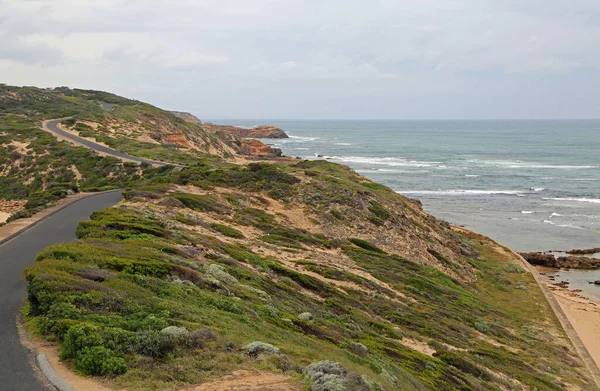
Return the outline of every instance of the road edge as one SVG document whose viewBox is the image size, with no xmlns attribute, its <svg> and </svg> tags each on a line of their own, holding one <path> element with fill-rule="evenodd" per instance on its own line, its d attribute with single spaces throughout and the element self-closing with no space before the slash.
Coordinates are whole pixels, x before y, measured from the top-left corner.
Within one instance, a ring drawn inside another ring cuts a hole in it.
<svg viewBox="0 0 600 391">
<path fill-rule="evenodd" d="M 77 391 L 69 385 L 66 381 L 61 378 L 48 361 L 45 352 L 40 352 L 36 357 L 36 362 L 40 370 L 43 375 L 57 390 L 62 391 Z"/>
<path fill-rule="evenodd" d="M 23 325 L 23 321 L 18 314 L 17 319 L 17 327 L 19 331 L 19 337 L 23 346 L 30 350 L 30 357 L 35 357 L 35 363 L 39 371 L 37 375 L 41 374 L 48 383 L 59 391 L 76 391 L 73 387 L 68 384 L 65 380 L 61 378 L 48 361 L 45 352 L 37 353 L 34 348 L 28 346 L 24 341 L 29 340 L 30 336 Z M 0 246 L 8 242 L 23 233 L 34 227 L 60 211 L 82 200 L 99 195 L 123 191 L 123 189 L 116 189 L 101 192 L 91 193 L 69 201 L 64 203 L 54 210 L 34 221 L 10 235 L 0 240 Z"/>
<path fill-rule="evenodd" d="M 100 192 L 92 193 L 70 201 L 65 203 L 56 209 L 34 221 L 30 224 L 24 227 L 4 238 L 0 240 L 0 246 L 6 243 L 40 223 L 50 217 L 67 207 L 81 200 L 98 195 L 103 194 L 115 192 L 123 191 L 123 189 L 116 189 Z"/>
</svg>

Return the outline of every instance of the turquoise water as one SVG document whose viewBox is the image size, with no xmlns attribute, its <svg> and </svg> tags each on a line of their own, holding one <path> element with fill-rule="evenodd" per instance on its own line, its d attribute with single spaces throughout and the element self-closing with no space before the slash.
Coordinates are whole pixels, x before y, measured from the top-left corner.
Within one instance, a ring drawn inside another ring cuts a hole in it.
<svg viewBox="0 0 600 391">
<path fill-rule="evenodd" d="M 262 141 L 282 149 L 285 155 L 314 159 L 319 155 L 331 161 L 348 165 L 361 174 L 382 183 L 407 196 L 422 200 L 425 210 L 438 217 L 488 235 L 518 250 L 549 250 L 600 247 L 600 120 L 556 121 L 303 121 L 281 120 L 227 120 L 229 124 L 247 127 L 263 124 L 277 125 L 289 133 L 291 139 Z"/>
</svg>

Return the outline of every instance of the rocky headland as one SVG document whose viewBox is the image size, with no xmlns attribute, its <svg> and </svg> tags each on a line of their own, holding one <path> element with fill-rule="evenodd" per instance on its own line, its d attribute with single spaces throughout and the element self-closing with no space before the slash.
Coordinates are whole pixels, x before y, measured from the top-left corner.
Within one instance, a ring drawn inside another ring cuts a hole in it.
<svg viewBox="0 0 600 391">
<path fill-rule="evenodd" d="M 268 125 L 262 126 L 258 126 L 251 128 L 244 128 L 228 125 L 218 125 L 210 123 L 206 123 L 202 125 L 205 130 L 213 133 L 220 132 L 224 132 L 242 138 L 275 138 L 273 139 L 289 138 L 289 136 L 281 129 L 277 127 Z"/>
<path fill-rule="evenodd" d="M 202 124 L 202 121 L 198 118 L 192 114 L 187 112 L 174 111 L 170 111 L 170 113 L 183 120 L 187 122 L 188 122 L 200 125 Z"/>
<path fill-rule="evenodd" d="M 600 259 L 580 256 L 576 256 L 556 257 L 552 254 L 537 252 L 521 252 L 520 255 L 532 265 L 549 267 L 552 268 L 562 268 L 585 269 L 596 269 L 600 268 Z"/>
<path fill-rule="evenodd" d="M 239 141 L 240 151 L 241 154 L 259 157 L 278 157 L 282 156 L 282 150 L 278 148 L 274 148 L 267 145 L 258 140 L 246 139 L 242 139 Z"/>
</svg>

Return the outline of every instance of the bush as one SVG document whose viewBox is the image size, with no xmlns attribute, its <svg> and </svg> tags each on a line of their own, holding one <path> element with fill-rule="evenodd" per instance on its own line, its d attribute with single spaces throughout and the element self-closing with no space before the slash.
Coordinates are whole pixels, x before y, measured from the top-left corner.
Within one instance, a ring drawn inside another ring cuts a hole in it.
<svg viewBox="0 0 600 391">
<path fill-rule="evenodd" d="M 206 270 L 206 274 L 211 276 L 223 283 L 230 285 L 236 285 L 240 282 L 233 276 L 228 273 L 225 268 L 219 265 L 215 264 L 210 264 Z"/>
<path fill-rule="evenodd" d="M 75 368 L 87 375 L 117 375 L 125 373 L 127 370 L 127 365 L 125 359 L 113 351 L 102 346 L 97 346 L 90 348 L 86 348 L 81 352 L 77 354 L 74 364 Z"/>
<path fill-rule="evenodd" d="M 136 334 L 135 349 L 138 354 L 153 357 L 164 357 L 175 349 L 175 344 L 171 336 L 155 331 L 144 331 Z"/>
<path fill-rule="evenodd" d="M 357 356 L 364 357 L 368 354 L 368 348 L 364 345 L 361 343 L 352 342 L 348 344 L 348 350 L 357 355 Z"/>
<path fill-rule="evenodd" d="M 226 207 L 223 206 L 218 198 L 212 195 L 202 195 L 186 194 L 182 193 L 177 195 L 174 197 L 187 207 L 191 209 L 203 212 L 208 212 L 225 213 L 228 211 Z"/>
<path fill-rule="evenodd" d="M 218 338 L 217 334 L 213 331 L 209 329 L 200 329 L 194 331 L 186 336 L 182 341 L 183 346 L 191 349 L 200 348 L 204 347 L 206 342 L 216 341 Z"/>
<path fill-rule="evenodd" d="M 505 266 L 505 270 L 510 273 L 525 273 L 525 271 L 521 266 L 514 264 L 509 264 Z"/>
<path fill-rule="evenodd" d="M 305 312 L 298 315 L 298 319 L 299 319 L 305 322 L 313 323 L 314 321 L 314 316 L 312 313 L 308 312 Z"/>
<path fill-rule="evenodd" d="M 313 364 L 306 368 L 304 376 L 310 386 L 310 391 L 370 391 L 369 387 L 362 377 L 356 373 L 349 371 L 340 364 L 336 362 L 326 361 L 323 361 Z"/>
<path fill-rule="evenodd" d="M 363 248 L 363 249 L 383 254 L 386 254 L 386 252 L 379 248 L 364 240 L 356 238 L 351 238 L 350 241 L 352 243 L 359 247 Z"/>
<path fill-rule="evenodd" d="M 384 221 L 388 219 L 390 216 L 390 214 L 385 208 L 375 201 L 372 201 L 370 207 L 368 208 L 371 213 L 378 218 Z"/>
<path fill-rule="evenodd" d="M 231 227 L 222 224 L 214 223 L 210 225 L 211 229 L 224 235 L 233 238 L 244 238 L 244 235 L 239 231 Z"/>
<path fill-rule="evenodd" d="M 87 323 L 81 323 L 70 328 L 65 335 L 63 343 L 61 346 L 60 357 L 62 360 L 75 358 L 79 352 L 87 348 L 89 348 L 102 345 L 104 341 L 98 326 Z"/>
<path fill-rule="evenodd" d="M 344 217 L 339 211 L 335 210 L 331 210 L 330 213 L 333 217 L 339 220 L 344 220 Z"/>
<path fill-rule="evenodd" d="M 160 333 L 168 336 L 175 340 L 180 340 L 188 336 L 189 332 L 188 330 L 182 327 L 173 326 L 169 326 L 161 330 Z"/>
<path fill-rule="evenodd" d="M 281 354 L 278 348 L 270 344 L 259 341 L 255 341 L 243 347 L 247 354 L 253 357 L 265 356 L 272 355 L 277 355 Z"/>
</svg>

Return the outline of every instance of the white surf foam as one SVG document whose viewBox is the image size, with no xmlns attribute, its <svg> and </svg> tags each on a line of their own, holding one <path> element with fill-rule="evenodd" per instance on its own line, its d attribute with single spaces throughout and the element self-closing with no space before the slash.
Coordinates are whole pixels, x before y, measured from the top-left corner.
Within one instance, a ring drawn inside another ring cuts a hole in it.
<svg viewBox="0 0 600 391">
<path fill-rule="evenodd" d="M 290 135 L 288 134 L 289 139 L 285 141 L 291 142 L 289 141 L 293 142 L 297 140 L 298 141 L 313 141 L 319 139 L 319 137 L 306 137 L 296 136 Z M 281 139 L 284 140 L 286 139 Z"/>
<path fill-rule="evenodd" d="M 569 197 L 565 198 L 543 198 L 544 200 L 561 201 L 581 202 L 591 203 L 600 204 L 600 199 L 586 198 L 572 198 Z"/>
<path fill-rule="evenodd" d="M 419 161 L 409 160 L 402 157 L 374 157 L 352 156 L 327 156 L 327 158 L 343 162 L 376 165 L 383 165 L 395 167 L 396 166 L 403 167 L 431 167 L 442 162 Z"/>
<path fill-rule="evenodd" d="M 581 230 L 585 229 L 585 228 L 578 226 L 570 224 L 558 224 L 553 221 L 549 220 L 544 220 L 543 223 L 549 224 L 555 226 L 565 228 L 571 228 Z"/>
<path fill-rule="evenodd" d="M 411 194 L 434 195 L 471 195 L 475 196 L 480 195 L 521 195 L 523 191 L 517 190 L 472 190 L 455 189 L 451 190 L 420 190 L 396 191 L 401 194 Z"/>
<path fill-rule="evenodd" d="M 532 214 L 536 212 L 533 211 L 521 211 L 522 214 Z"/>
<path fill-rule="evenodd" d="M 477 163 L 499 167 L 514 168 L 521 168 L 528 169 L 526 168 L 543 169 L 589 169 L 600 168 L 595 165 L 570 165 L 552 164 L 533 162 L 501 160 L 468 160 L 472 163 Z"/>
</svg>

